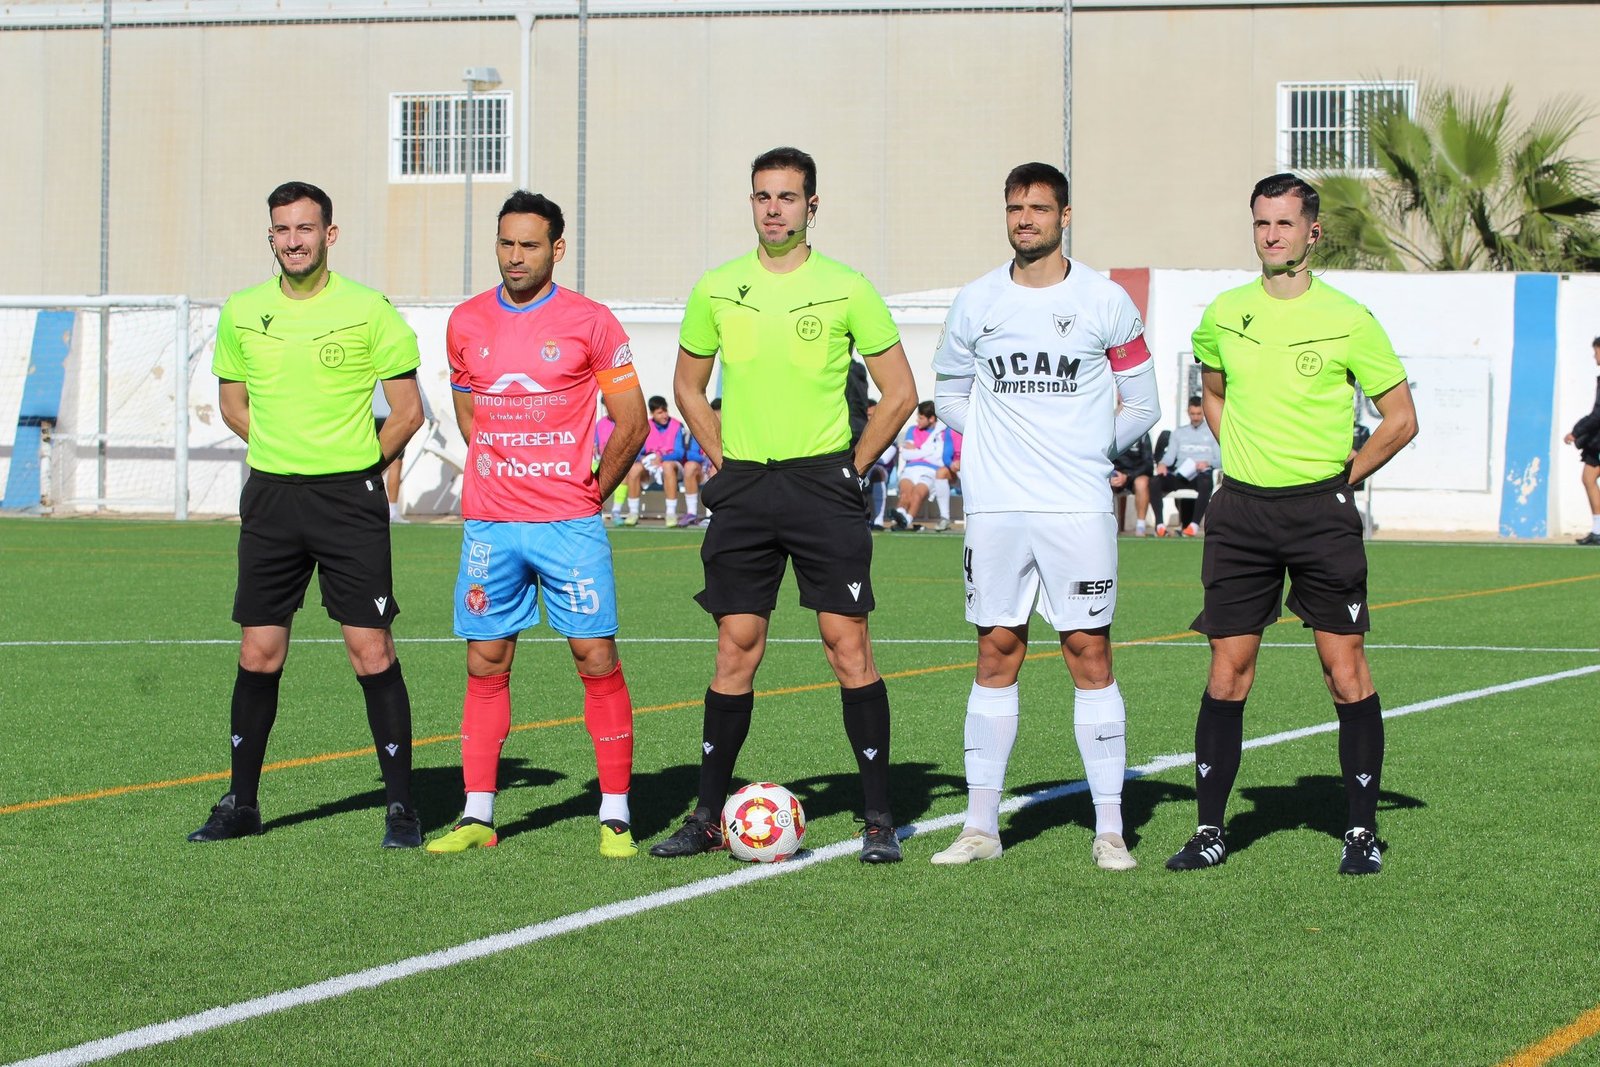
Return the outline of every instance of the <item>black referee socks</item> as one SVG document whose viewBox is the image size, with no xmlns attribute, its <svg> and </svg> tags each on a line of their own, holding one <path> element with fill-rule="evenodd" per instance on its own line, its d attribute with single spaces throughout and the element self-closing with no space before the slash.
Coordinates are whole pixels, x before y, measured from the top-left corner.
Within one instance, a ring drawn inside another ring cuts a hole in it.
<svg viewBox="0 0 1600 1067">
<path fill-rule="evenodd" d="M 378 674 L 356 676 L 363 690 L 370 728 L 386 791 L 386 805 L 399 803 L 408 811 L 412 809 L 410 786 L 412 763 L 412 716 L 407 687 L 402 676 L 400 665 L 397 660 Z"/>
<path fill-rule="evenodd" d="M 697 811 L 706 811 L 710 820 L 719 821 L 738 755 L 750 729 L 754 698 L 754 692 L 736 695 L 723 694 L 708 688 L 705 695 L 702 756 L 698 805 Z"/>
<path fill-rule="evenodd" d="M 1222 827 L 1227 801 L 1233 787 L 1241 761 L 1244 701 L 1225 701 L 1214 698 L 1207 691 L 1202 694 L 1195 735 L 1197 812 L 1199 825 Z"/>
<path fill-rule="evenodd" d="M 1339 721 L 1339 758 L 1347 796 L 1350 828 L 1362 827 L 1376 832 L 1376 815 L 1384 750 L 1384 728 L 1379 697 L 1375 692 L 1365 699 L 1347 704 L 1334 703 Z"/>
<path fill-rule="evenodd" d="M 865 813 L 867 820 L 892 825 L 888 791 L 888 773 L 890 746 L 890 709 L 885 682 L 880 678 L 866 686 L 840 689 L 845 729 L 855 755 L 863 785 Z"/>
</svg>

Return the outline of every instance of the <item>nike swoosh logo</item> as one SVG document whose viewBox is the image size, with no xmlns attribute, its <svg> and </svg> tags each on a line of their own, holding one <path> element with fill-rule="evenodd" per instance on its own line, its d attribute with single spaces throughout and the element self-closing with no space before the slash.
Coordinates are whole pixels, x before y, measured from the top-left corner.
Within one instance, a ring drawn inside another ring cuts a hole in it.
<svg viewBox="0 0 1600 1067">
<path fill-rule="evenodd" d="M 1091 608 L 1087 614 L 1092 617 L 1104 612 L 1110 605 L 1104 605 L 1097 609 Z"/>
<path fill-rule="evenodd" d="M 997 324 L 996 326 L 985 326 L 981 327 L 981 333 L 986 335 L 993 332 L 999 328 Z"/>
</svg>

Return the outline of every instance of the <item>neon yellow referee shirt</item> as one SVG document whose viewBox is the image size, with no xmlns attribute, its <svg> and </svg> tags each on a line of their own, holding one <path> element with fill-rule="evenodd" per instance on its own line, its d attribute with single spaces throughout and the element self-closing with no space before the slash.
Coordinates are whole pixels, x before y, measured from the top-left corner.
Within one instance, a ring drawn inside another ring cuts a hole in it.
<svg viewBox="0 0 1600 1067">
<path fill-rule="evenodd" d="M 252 468 L 270 473 L 312 475 L 360 471 L 375 465 L 380 457 L 371 404 L 375 381 L 417 369 L 420 361 L 416 334 L 383 295 L 330 271 L 326 287 L 308 299 L 291 299 L 283 294 L 278 277 L 231 295 L 219 318 L 212 370 L 221 379 L 246 383 L 250 417 L 247 461 Z"/>
<path fill-rule="evenodd" d="M 1192 339 L 1194 355 L 1203 365 L 1224 372 L 1226 392 L 1220 438 L 1225 475 L 1262 488 L 1316 483 L 1341 473 L 1352 446 L 1354 381 L 1370 396 L 1378 396 L 1407 378 L 1383 328 L 1363 305 L 1318 279 L 1302 295 L 1286 301 L 1269 296 L 1259 279 L 1220 294 L 1206 309 Z"/>
<path fill-rule="evenodd" d="M 727 458 L 757 461 L 782 460 L 835 453 L 849 448 L 850 436 L 845 390 L 852 345 L 866 356 L 878 355 L 899 341 L 899 333 L 882 298 L 860 273 L 813 250 L 799 269 L 778 275 L 763 268 L 755 251 L 705 273 L 690 294 L 680 332 L 680 346 L 693 355 L 708 359 L 722 353 L 722 441 Z"/>
</svg>

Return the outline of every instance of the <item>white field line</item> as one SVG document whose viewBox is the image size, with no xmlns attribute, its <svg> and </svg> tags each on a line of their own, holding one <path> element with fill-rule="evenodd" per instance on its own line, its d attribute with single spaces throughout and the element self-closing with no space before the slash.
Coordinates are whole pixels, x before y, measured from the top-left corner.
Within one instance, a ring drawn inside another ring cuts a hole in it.
<svg viewBox="0 0 1600 1067">
<path fill-rule="evenodd" d="M 168 1043 L 250 1019 L 262 1017 L 500 953 L 614 920 L 625 918 L 799 870 L 857 852 L 859 846 L 853 838 L 803 852 L 793 860 L 778 864 L 757 864 L 681 886 L 563 916 L 451 947 L 276 993 L 146 1026 L 50 1053 L 13 1062 L 5 1067 L 64 1067 L 95 1062 L 135 1050 Z M 1600 663 L 1412 703 L 1382 713 L 1388 719 L 1600 672 Z M 1073 781 L 1007 800 L 1000 809 L 1004 814 L 1087 790 L 1086 781 Z M 1336 730 L 1338 722 L 1327 722 L 1247 740 L 1246 749 L 1280 744 Z M 1193 764 L 1193 752 L 1162 756 L 1126 771 L 1130 780 Z M 901 829 L 901 838 L 934 832 L 964 824 L 964 811 L 928 819 Z"/>
<path fill-rule="evenodd" d="M 238 637 L 188 639 L 140 639 L 12 640 L 0 641 L 0 648 L 101 647 L 134 646 L 158 647 L 238 645 Z M 1456 645 L 1367 643 L 1367 651 L 1393 650 L 1520 653 L 1594 654 L 1600 651 L 1600 646 L 1580 647 L 1550 647 L 1483 645 Z M 1208 648 L 1205 640 L 1154 638 L 1112 642 L 1115 648 Z M 976 646 L 972 637 L 942 639 L 873 638 L 873 646 Z M 712 634 L 704 637 L 619 637 L 618 645 L 673 644 L 715 645 L 716 637 Z M 464 639 L 453 637 L 396 638 L 397 646 L 430 644 L 461 644 Z M 768 638 L 768 645 L 818 644 L 818 637 Z M 1312 648 L 1312 641 L 1262 642 L 1261 647 L 1269 649 Z M 518 644 L 565 644 L 565 637 L 524 637 Z M 343 644 L 342 638 L 298 638 L 294 644 Z M 1034 642 L 1049 648 L 1048 642 Z"/>
</svg>

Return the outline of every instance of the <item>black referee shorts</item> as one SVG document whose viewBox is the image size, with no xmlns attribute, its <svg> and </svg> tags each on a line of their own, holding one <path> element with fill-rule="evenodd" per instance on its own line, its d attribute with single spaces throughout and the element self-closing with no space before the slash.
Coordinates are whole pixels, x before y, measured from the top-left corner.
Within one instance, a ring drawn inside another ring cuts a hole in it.
<svg viewBox="0 0 1600 1067">
<path fill-rule="evenodd" d="M 811 610 L 848 615 L 866 614 L 875 606 L 870 577 L 872 542 L 851 452 L 766 463 L 730 459 L 703 488 L 701 499 L 712 514 L 701 550 L 706 586 L 695 598 L 709 614 L 762 614 L 774 609 L 788 559 L 793 561 L 801 606 Z"/>
<path fill-rule="evenodd" d="M 399 609 L 392 593 L 392 572 L 387 499 L 379 471 L 317 476 L 276 475 L 252 470 L 241 494 L 238 575 L 233 620 L 242 626 L 286 625 L 301 606 L 314 567 L 317 572 L 324 607 L 330 617 L 341 624 L 369 628 L 389 628 Z"/>
<path fill-rule="evenodd" d="M 1367 565 L 1355 493 L 1342 474 L 1318 483 L 1273 489 L 1252 486 L 1229 478 L 1212 497 L 1207 514 L 1202 569 L 1204 607 L 1191 628 L 1214 638 L 1261 632 L 1279 618 L 1286 574 L 1291 584 L 1286 606 L 1307 626 L 1319 631 L 1343 634 L 1364 633 L 1371 629 L 1367 599 Z"/>
</svg>

